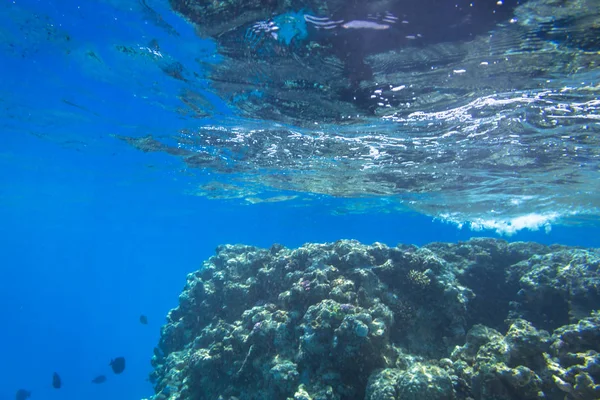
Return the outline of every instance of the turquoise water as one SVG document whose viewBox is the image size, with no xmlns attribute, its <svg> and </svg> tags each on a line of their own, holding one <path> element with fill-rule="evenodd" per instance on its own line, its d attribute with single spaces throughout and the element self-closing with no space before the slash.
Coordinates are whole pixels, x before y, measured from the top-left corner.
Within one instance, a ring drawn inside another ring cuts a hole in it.
<svg viewBox="0 0 600 400">
<path fill-rule="evenodd" d="M 13 398 L 19 387 L 31 390 L 33 399 L 132 399 L 152 395 L 150 361 L 167 311 L 175 306 L 187 273 L 200 267 L 220 243 L 241 243 L 267 247 L 277 242 L 290 247 L 345 238 L 390 244 L 465 240 L 474 236 L 501 236 L 511 241 L 525 240 L 592 247 L 600 246 L 598 231 L 597 100 L 599 68 L 587 59 L 597 60 L 597 50 L 577 50 L 585 69 L 552 69 L 520 77 L 526 83 L 506 80 L 503 71 L 496 72 L 502 82 L 481 88 L 463 77 L 458 60 L 447 65 L 456 95 L 421 105 L 402 106 L 394 99 L 392 112 L 362 111 L 353 125 L 324 114 L 293 115 L 294 106 L 280 114 L 255 107 L 273 101 L 275 90 L 264 85 L 265 79 L 286 79 L 288 53 L 275 60 L 278 77 L 250 56 L 245 65 L 259 65 L 252 81 L 224 82 L 223 74 L 239 69 L 239 58 L 229 58 L 214 40 L 199 37 L 190 23 L 172 11 L 167 2 L 69 2 L 13 1 L 0 4 L 0 220 L 3 277 L 0 281 L 3 328 L 0 338 L 5 350 L 1 371 L 0 398 Z M 128 358 L 125 374 L 114 376 L 107 363 L 118 355 Z M 320 108 L 328 112 L 337 101 L 330 93 L 307 91 L 302 96 L 324 96 L 331 100 Z M 562 118 L 536 119 L 542 103 Z M 50 386 L 54 370 L 62 375 L 63 387 L 57 391 Z M 472 55 L 464 62 L 467 73 L 483 61 Z M 100 373 L 109 376 L 105 384 L 95 385 L 89 382 Z M 530 57 L 550 51 L 536 41 Z M 437 75 L 429 77 L 430 86 L 443 95 Z M 345 113 L 356 113 L 355 104 L 340 104 Z M 511 66 L 526 65 L 523 52 Z M 149 325 L 139 324 L 140 313 L 148 316 Z M 401 154 L 392 153 L 399 145 L 411 150 Z M 410 84 L 405 76 L 396 76 L 397 84 Z M 423 77 L 414 75 L 414 86 L 423 85 Z M 528 95 L 540 103 L 519 101 Z M 478 155 L 490 147 L 495 155 Z M 480 135 L 490 140 L 469 143 Z M 527 120 L 522 126 L 513 125 L 519 118 Z M 440 177 L 433 167 L 449 173 Z M 413 96 L 425 96 L 419 87 Z M 503 135 L 492 129 L 509 129 Z"/>
</svg>

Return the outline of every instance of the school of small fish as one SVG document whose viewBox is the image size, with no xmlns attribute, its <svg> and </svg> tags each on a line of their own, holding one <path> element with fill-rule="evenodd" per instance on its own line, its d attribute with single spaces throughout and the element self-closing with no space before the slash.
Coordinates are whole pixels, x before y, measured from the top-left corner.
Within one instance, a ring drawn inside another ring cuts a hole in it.
<svg viewBox="0 0 600 400">
<path fill-rule="evenodd" d="M 120 356 L 110 360 L 109 364 L 114 374 L 119 374 L 123 373 L 125 369 L 126 363 L 125 357 Z M 32 391 L 25 389 L 19 389 L 16 393 L 16 400 L 25 400 L 31 397 Z M 57 372 L 54 372 L 52 378 L 52 382 L 51 384 L 54 389 L 60 389 L 62 386 L 62 380 L 60 376 Z M 96 384 L 101 384 L 107 381 L 106 375 L 99 375 L 91 380 L 91 383 Z M 148 325 L 148 317 L 142 314 L 139 318 L 140 323 L 144 325 Z"/>
</svg>

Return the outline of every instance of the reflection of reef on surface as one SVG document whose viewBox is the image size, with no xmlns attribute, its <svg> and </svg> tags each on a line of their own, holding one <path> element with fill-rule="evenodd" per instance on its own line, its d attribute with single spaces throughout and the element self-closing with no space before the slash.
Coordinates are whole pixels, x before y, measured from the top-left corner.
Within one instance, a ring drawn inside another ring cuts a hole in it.
<svg viewBox="0 0 600 400">
<path fill-rule="evenodd" d="M 225 62 L 208 66 L 213 88 L 245 116 L 308 126 L 314 122 L 343 124 L 363 121 L 370 115 L 404 117 L 413 112 L 443 110 L 471 100 L 474 93 L 481 96 L 517 90 L 537 90 L 543 81 L 546 87 L 559 76 L 581 71 L 597 65 L 595 52 L 600 48 L 597 23 L 600 7 L 597 1 L 579 0 L 565 2 L 553 0 L 503 1 L 466 1 L 442 2 L 434 0 L 410 1 L 391 0 L 383 1 L 288 0 L 282 1 L 244 0 L 211 1 L 205 0 L 170 0 L 172 8 L 194 23 L 201 35 L 213 37 Z M 387 29 L 345 29 L 341 21 L 383 24 Z"/>
<path fill-rule="evenodd" d="M 345 61 L 332 50 L 335 46 L 317 35 L 298 33 L 301 40 L 280 40 L 284 24 L 306 20 L 297 15 L 305 4 L 315 16 L 330 16 L 335 8 L 321 9 L 319 5 L 345 4 L 339 1 L 261 1 L 257 0 L 185 1 L 172 0 L 172 7 L 199 24 L 198 29 L 217 29 L 212 33 L 222 62 L 204 56 L 202 78 L 235 114 L 215 121 L 194 122 L 179 132 L 120 138 L 141 151 L 166 153 L 181 160 L 188 173 L 209 174 L 218 181 L 234 179 L 236 185 L 250 186 L 253 193 L 242 195 L 236 190 L 198 191 L 194 194 L 223 198 L 266 198 L 268 191 L 362 199 L 390 197 L 402 207 L 453 222 L 511 233 L 523 228 L 546 228 L 573 216 L 599 215 L 598 165 L 600 136 L 598 123 L 600 87 L 597 83 L 599 39 L 596 23 L 600 15 L 600 2 L 588 0 L 530 0 L 515 7 L 505 22 L 467 40 L 425 41 L 425 35 L 412 45 L 365 54 L 363 60 L 374 76 L 353 84 L 344 76 Z M 217 111 L 206 106 L 210 95 L 193 87 L 181 93 L 181 114 L 201 118 Z M 190 83 L 195 82 L 193 70 L 182 71 L 161 58 L 156 61 L 164 72 L 180 74 Z M 410 22 L 384 30 L 407 29 L 415 24 Z M 194 7 L 193 16 L 177 6 Z M 217 21 L 226 21 L 234 25 L 220 28 Z M 396 0 L 364 3 L 394 4 Z M 249 15 L 255 9 L 260 15 Z"/>
<path fill-rule="evenodd" d="M 155 370 L 151 376 L 156 392 L 153 400 L 176 399 L 459 399 L 591 399 L 600 397 L 600 314 L 595 310 L 600 302 L 600 251 L 487 239 L 475 239 L 455 244 L 434 243 L 421 247 L 402 245 L 391 248 L 378 243 L 368 246 L 352 241 L 308 245 L 292 250 L 276 244 L 269 249 L 237 245 L 221 245 L 201 270 L 190 274 L 178 307 L 170 312 L 153 359 Z"/>
</svg>

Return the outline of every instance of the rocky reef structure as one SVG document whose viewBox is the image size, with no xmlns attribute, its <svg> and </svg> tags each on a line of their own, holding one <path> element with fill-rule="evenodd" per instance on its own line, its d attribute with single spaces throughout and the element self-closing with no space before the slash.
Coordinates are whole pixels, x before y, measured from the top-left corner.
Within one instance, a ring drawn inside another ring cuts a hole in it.
<svg viewBox="0 0 600 400">
<path fill-rule="evenodd" d="M 200 270 L 189 274 L 177 308 L 170 311 L 152 361 L 155 371 L 150 375 L 156 392 L 152 400 L 253 399 L 337 400 L 350 399 L 387 400 L 433 400 L 600 399 L 600 313 L 595 309 L 600 307 L 600 250 L 485 239 L 475 239 L 454 244 L 434 243 L 421 247 L 402 245 L 391 247 L 376 243 L 370 246 L 347 240 L 323 244 L 308 244 L 293 250 L 276 244 L 269 249 L 237 245 L 222 245 Z"/>
</svg>

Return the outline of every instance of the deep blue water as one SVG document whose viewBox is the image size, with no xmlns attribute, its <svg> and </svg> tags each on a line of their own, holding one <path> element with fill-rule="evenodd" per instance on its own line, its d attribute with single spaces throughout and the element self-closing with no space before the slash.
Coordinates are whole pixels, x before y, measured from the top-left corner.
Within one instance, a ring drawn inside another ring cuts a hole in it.
<svg viewBox="0 0 600 400">
<path fill-rule="evenodd" d="M 4 2 L 0 7 L 0 108 L 0 248 L 2 256 L 2 278 L 0 284 L 3 360 L 0 369 L 0 399 L 11 399 L 19 387 L 33 391 L 32 399 L 138 399 L 153 393 L 146 379 L 151 369 L 149 361 L 167 311 L 176 305 L 186 274 L 200 267 L 220 243 L 241 243 L 263 246 L 279 243 L 292 247 L 308 242 L 333 241 L 344 238 L 391 244 L 465 240 L 473 236 L 495 236 L 491 231 L 472 232 L 413 212 L 332 213 L 343 201 L 317 196 L 311 204 L 288 202 L 250 205 L 236 200 L 213 200 L 187 194 L 195 179 L 202 181 L 202 172 L 189 177 L 181 164 L 163 154 L 139 152 L 111 135 L 137 136 L 182 128 L 199 122 L 172 112 L 179 83 L 166 80 L 154 65 L 139 58 L 125 60 L 109 50 L 116 43 L 143 43 L 158 35 L 185 61 L 200 56 L 217 62 L 211 43 L 196 38 L 191 27 L 164 8 L 161 13 L 182 34 L 172 38 L 136 10 L 116 2 L 52 3 L 29 1 Z M 597 228 L 554 225 L 550 233 L 522 231 L 507 239 L 600 247 Z M 108 368 L 111 357 L 126 356 L 127 370 L 115 377 Z M 50 18 L 70 39 L 45 36 L 46 18 Z M 212 124 L 231 112 L 216 96 Z M 104 67 L 96 69 L 92 61 L 77 59 L 91 50 L 103 59 Z M 65 385 L 58 391 L 50 387 L 53 371 L 59 372 Z M 89 383 L 97 374 L 106 374 L 109 380 L 101 386 Z M 140 314 L 149 316 L 147 327 L 137 322 Z M 68 101 L 85 107 L 73 107 Z"/>
</svg>

